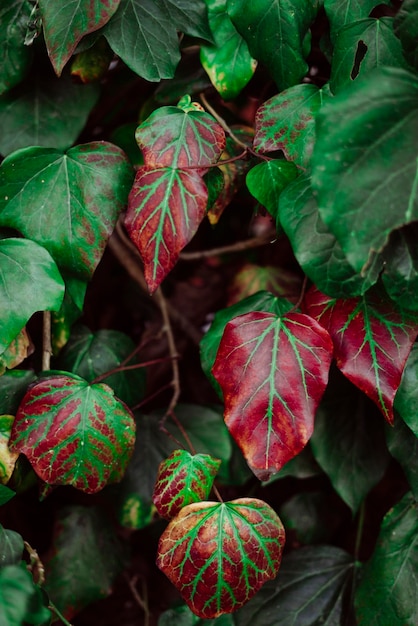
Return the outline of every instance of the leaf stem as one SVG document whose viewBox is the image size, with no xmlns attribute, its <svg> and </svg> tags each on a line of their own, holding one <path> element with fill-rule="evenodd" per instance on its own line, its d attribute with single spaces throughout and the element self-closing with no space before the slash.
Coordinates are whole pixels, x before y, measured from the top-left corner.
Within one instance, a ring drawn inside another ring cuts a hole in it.
<svg viewBox="0 0 418 626">
<path fill-rule="evenodd" d="M 171 384 L 173 389 L 173 394 L 165 415 L 166 416 L 170 415 L 174 409 L 178 401 L 180 394 L 180 379 L 177 349 L 174 338 L 166 300 L 160 286 L 154 294 L 159 305 L 163 320 L 163 326 L 162 330 L 166 334 L 172 367 L 172 380 Z"/>
<path fill-rule="evenodd" d="M 307 282 L 308 278 L 305 274 L 303 281 L 300 294 L 298 299 L 296 303 L 294 305 L 286 314 L 286 316 L 298 310 L 304 298 L 306 290 Z"/>
<path fill-rule="evenodd" d="M 96 377 L 90 384 L 95 384 L 100 382 L 104 380 L 110 376 L 116 373 L 138 369 L 165 362 L 171 360 L 172 357 L 163 357 L 140 363 L 129 365 L 120 365 Z M 174 357 L 178 359 L 178 356 Z"/>
<path fill-rule="evenodd" d="M 50 370 L 50 363 L 52 351 L 51 334 L 51 315 L 50 311 L 43 311 L 43 321 L 42 344 L 42 371 Z"/>
<path fill-rule="evenodd" d="M 263 246 L 269 244 L 274 243 L 274 238 L 272 241 L 273 233 L 268 236 L 264 235 L 241 241 L 235 243 L 230 245 L 201 251 L 191 252 L 185 252 L 180 254 L 180 260 L 185 261 L 192 261 L 207 258 L 218 255 L 237 252 Z"/>
<path fill-rule="evenodd" d="M 355 561 L 358 561 L 359 557 L 360 550 L 363 532 L 364 527 L 365 515 L 365 501 L 363 500 L 360 507 L 359 511 L 356 536 L 354 551 L 354 555 Z"/>
<path fill-rule="evenodd" d="M 189 448 L 190 452 L 194 455 L 196 454 L 196 450 L 193 445 L 186 431 L 181 423 L 176 416 L 174 412 L 175 411 L 171 411 L 170 416 L 173 421 L 176 425 L 180 431 L 186 442 Z"/>
<path fill-rule="evenodd" d="M 65 626 L 72 626 L 72 625 L 62 614 L 56 606 L 50 599 L 48 608 L 58 617 Z"/>
<path fill-rule="evenodd" d="M 145 582 L 143 579 L 143 592 L 144 600 L 140 595 L 136 587 L 136 584 L 138 580 L 138 575 L 131 579 L 128 575 L 125 576 L 127 583 L 134 598 L 139 607 L 141 608 L 144 613 L 144 626 L 149 626 L 150 620 L 150 613 L 148 603 L 147 592 Z"/>
</svg>

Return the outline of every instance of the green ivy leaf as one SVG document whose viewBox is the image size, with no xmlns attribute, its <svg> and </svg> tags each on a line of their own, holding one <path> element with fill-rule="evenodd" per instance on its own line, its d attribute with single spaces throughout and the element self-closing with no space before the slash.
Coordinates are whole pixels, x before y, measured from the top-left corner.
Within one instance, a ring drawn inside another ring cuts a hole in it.
<svg viewBox="0 0 418 626">
<path fill-rule="evenodd" d="M 0 483 L 4 484 L 8 483 L 12 475 L 19 455 L 10 451 L 9 446 L 10 435 L 14 419 L 13 415 L 0 415 Z"/>
<path fill-rule="evenodd" d="M 331 26 L 331 34 L 332 39 L 338 31 L 344 26 L 351 23 L 368 17 L 371 12 L 377 5 L 384 4 L 389 4 L 389 0 L 324 0 L 324 7 Z"/>
<path fill-rule="evenodd" d="M 212 83 L 222 98 L 226 100 L 234 98 L 239 94 L 253 76 L 257 63 L 251 56 L 246 43 L 234 26 L 227 12 L 227 0 L 205 0 L 208 7 L 209 22 L 214 38 L 214 45 L 202 45 L 200 51 L 200 57 L 202 64 L 210 78 Z"/>
<path fill-rule="evenodd" d="M 370 18 L 352 23 L 339 30 L 335 39 L 330 85 L 332 92 L 336 93 L 348 86 L 358 77 L 363 77 L 375 67 L 386 66 L 408 69 L 408 65 L 403 56 L 400 43 L 394 32 L 393 23 L 393 18 L 385 18 L 378 19 Z"/>
<path fill-rule="evenodd" d="M 157 561 L 157 565 L 167 576 L 180 592 L 183 598 L 196 615 L 202 618 L 214 618 L 224 613 L 231 613 L 248 601 L 267 580 L 275 577 L 280 565 L 285 536 L 284 529 L 277 514 L 263 501 L 250 498 L 244 498 L 225 503 L 199 502 L 184 507 L 170 523 L 160 538 Z"/>
<path fill-rule="evenodd" d="M 71 148 L 66 154 L 54 149 L 35 147 L 20 150 L 6 157 L 0 168 L 0 184 L 2 191 L 0 198 L 0 225 L 17 229 L 27 237 L 46 247 L 59 266 L 69 273 L 85 280 L 90 278 L 101 258 L 108 239 L 113 229 L 119 214 L 125 204 L 132 179 L 132 171 L 126 156 L 117 146 L 104 142 L 93 142 Z"/>
<path fill-rule="evenodd" d="M 418 500 L 418 438 L 408 426 L 404 422 L 400 417 L 395 414 L 394 426 L 385 425 L 386 437 L 388 448 L 390 453 L 398 462 L 401 466 L 416 500 Z"/>
<path fill-rule="evenodd" d="M 43 626 L 50 621 L 51 614 L 49 610 L 44 604 L 40 588 L 34 583 L 31 575 L 26 568 L 26 564 L 20 565 L 10 565 L 0 570 L 0 623 L 4 626 L 20 626 L 26 622 L 35 626 Z"/>
<path fill-rule="evenodd" d="M 69 484 L 88 493 L 94 493 L 100 490 L 109 482 L 117 482 L 121 480 L 133 450 L 135 438 L 135 424 L 130 410 L 116 398 L 111 388 L 103 384 L 90 385 L 80 377 L 67 375 L 57 375 L 42 379 L 28 390 L 21 403 L 14 422 L 9 445 L 11 451 L 24 453 L 40 478 L 50 485 Z"/>
<path fill-rule="evenodd" d="M 312 544 L 325 543 L 332 539 L 339 523 L 339 517 L 335 507 L 326 493 L 314 491 L 298 493 L 287 500 L 279 509 L 279 513 L 287 532 L 291 531 L 295 534 L 297 542 L 303 544 Z"/>
<path fill-rule="evenodd" d="M 418 607 L 416 601 L 418 593 L 418 587 L 416 574 L 418 567 L 418 505 L 411 493 L 407 493 L 402 500 L 387 513 L 383 520 L 375 550 L 370 560 L 366 565 L 355 598 L 356 612 L 359 626 L 380 626 L 387 623 L 393 626 L 412 626 L 418 622 Z"/>
<path fill-rule="evenodd" d="M 56 73 L 60 76 L 63 68 L 71 56 L 83 36 L 97 30 L 108 22 L 119 6 L 120 0 L 108 0 L 104 3 L 100 0 L 56 0 L 39 0 L 44 35 L 49 57 Z"/>
<path fill-rule="evenodd" d="M 52 600 L 67 619 L 71 619 L 79 611 L 91 603 L 107 596 L 111 591 L 111 587 L 118 574 L 122 571 L 125 563 L 125 556 L 116 534 L 107 517 L 102 510 L 94 507 L 71 506 L 60 510 L 55 524 L 53 538 L 53 551 L 46 563 L 46 589 Z"/>
<path fill-rule="evenodd" d="M 0 151 L 4 156 L 16 150 L 30 146 L 45 146 L 61 150 L 69 148 L 75 141 L 84 127 L 90 112 L 98 99 L 99 89 L 97 85 L 81 85 L 74 83 L 69 77 L 64 76 L 59 79 L 53 76 L 46 79 L 38 73 L 5 95 L 0 98 L 0 125 L 3 129 L 0 139 Z"/>
<path fill-rule="evenodd" d="M 23 328 L 8 346 L 6 350 L 0 354 L 0 375 L 3 375 L 7 369 L 12 369 L 22 363 L 33 351 L 33 347 L 29 338 L 26 328 Z"/>
<path fill-rule="evenodd" d="M 256 59 L 264 63 L 271 73 L 280 91 L 300 82 L 308 68 L 305 58 L 304 40 L 309 28 L 315 17 L 318 7 L 318 0 L 228 0 L 227 11 L 238 31 L 247 42 L 251 55 Z"/>
<path fill-rule="evenodd" d="M 60 308 L 64 293 L 64 283 L 54 261 L 44 248 L 32 241 L 23 239 L 12 238 L 0 240 L 0 353 L 4 351 L 22 329 L 34 312 L 46 310 L 56 310 Z"/>
<path fill-rule="evenodd" d="M 400 39 L 405 57 L 410 64 L 416 69 L 418 69 L 418 44 L 416 35 L 418 30 L 418 4 L 417 0 L 404 0 L 395 17 L 395 33 Z"/>
<path fill-rule="evenodd" d="M 313 166 L 312 183 L 318 194 L 318 203 L 321 216 L 327 226 L 340 243 L 349 262 L 357 272 L 365 272 L 376 252 L 380 252 L 387 243 L 391 231 L 417 219 L 418 213 L 416 166 L 418 150 L 414 139 L 418 132 L 418 81 L 415 76 L 399 69 L 391 68 L 377 68 L 363 80 L 355 81 L 350 88 L 328 101 L 318 113 L 317 136 L 312 162 Z"/>
<path fill-rule="evenodd" d="M 2 506 L 12 499 L 16 494 L 17 493 L 8 487 L 2 484 L 0 484 L 0 506 Z"/>
<path fill-rule="evenodd" d="M 8 371 L 0 377 L 0 415 L 8 414 L 15 415 L 15 414 L 28 386 L 36 380 L 36 376 L 32 370 L 11 370 L 13 371 Z"/>
<path fill-rule="evenodd" d="M 20 534 L 12 530 L 4 529 L 0 523 L 0 570 L 5 567 L 11 565 L 18 565 L 21 561 L 24 549 L 24 543 Z"/>
<path fill-rule="evenodd" d="M 414 222 L 405 227 L 394 231 L 390 235 L 389 242 L 383 253 L 383 257 L 385 262 L 382 274 L 382 280 L 386 290 L 391 299 L 400 307 L 412 311 L 418 312 L 418 253 L 415 243 L 418 237 L 418 224 Z"/>
<path fill-rule="evenodd" d="M 158 81 L 163 78 L 172 78 L 180 58 L 179 45 L 177 30 L 208 40 L 212 39 L 207 19 L 207 12 L 204 0 L 121 0 L 119 9 L 106 26 L 103 32 L 113 50 L 133 71 L 149 81 Z"/>
<path fill-rule="evenodd" d="M 394 407 L 404 421 L 418 438 L 418 390 L 416 382 L 418 377 L 418 345 L 414 344 L 410 353 L 403 372 L 401 382 L 395 397 Z"/>
<path fill-rule="evenodd" d="M 29 68 L 32 57 L 31 50 L 24 43 L 25 36 L 29 23 L 32 10 L 32 6 L 28 0 L 10 0 L 0 8 L 0 95 L 18 83 L 24 78 Z"/>
<path fill-rule="evenodd" d="M 277 219 L 279 206 L 279 198 L 282 192 L 298 175 L 298 170 L 294 163 L 281 159 L 264 161 L 251 168 L 247 174 L 246 179 L 247 188 L 260 204 L 264 206 L 273 218 Z"/>
</svg>

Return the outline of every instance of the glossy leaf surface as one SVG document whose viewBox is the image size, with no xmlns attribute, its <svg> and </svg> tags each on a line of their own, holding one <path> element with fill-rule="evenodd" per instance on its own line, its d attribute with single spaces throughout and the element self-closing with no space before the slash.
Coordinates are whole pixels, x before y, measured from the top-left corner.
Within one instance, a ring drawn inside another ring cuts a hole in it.
<svg viewBox="0 0 418 626">
<path fill-rule="evenodd" d="M 18 453 L 10 451 L 8 447 L 12 425 L 13 425 L 14 417 L 13 415 L 0 415 L 0 483 L 4 485 L 8 483 L 12 474 L 18 457 Z"/>
<path fill-rule="evenodd" d="M 118 7 L 120 0 L 108 0 L 104 2 L 96 0 L 52 0 L 39 0 L 45 40 L 51 62 L 58 76 L 61 74 L 63 68 L 73 53 L 77 45 L 83 36 L 98 29 L 107 23 Z"/>
<path fill-rule="evenodd" d="M 13 0 L 6 3 L 0 8 L 0 94 L 2 94 L 15 85 L 24 77 L 29 68 L 31 59 L 31 51 L 24 43 L 26 31 L 29 23 L 32 7 L 28 0 Z"/>
<path fill-rule="evenodd" d="M 418 346 L 414 345 L 410 353 L 404 370 L 402 375 L 402 379 L 396 395 L 394 407 L 404 421 L 418 438 L 418 390 L 416 382 L 418 378 Z"/>
<path fill-rule="evenodd" d="M 407 493 L 404 498 L 387 513 L 383 520 L 375 550 L 370 560 L 366 565 L 355 597 L 356 613 L 359 626 L 380 626 L 387 623 L 393 626 L 412 626 L 418 622 L 418 610 L 416 599 L 418 592 L 418 587 L 416 574 L 418 566 L 418 506 L 411 493 Z"/>
<path fill-rule="evenodd" d="M 20 534 L 12 530 L 6 529 L 0 524 L 0 569 L 6 566 L 19 564 L 22 558 L 24 549 L 24 543 Z"/>
<path fill-rule="evenodd" d="M 180 592 L 183 598 L 196 615 L 203 618 L 213 618 L 225 613 L 233 612 L 248 601 L 267 580 L 275 577 L 280 565 L 285 536 L 283 527 L 277 514 L 264 501 L 248 498 L 244 498 L 223 504 L 204 502 L 191 504 L 181 510 L 177 517 L 172 520 L 160 538 L 157 565 L 168 577 Z"/>
<path fill-rule="evenodd" d="M 378 68 L 367 75 L 367 80 L 354 81 L 349 91 L 337 95 L 322 107 L 317 117 L 317 139 L 314 150 L 312 184 L 317 193 L 320 213 L 326 225 L 339 241 L 348 260 L 357 272 L 366 271 L 372 260 L 374 253 L 380 252 L 387 243 L 391 231 L 417 219 L 418 199 L 416 185 L 416 172 L 417 146 L 413 138 L 418 134 L 418 81 L 414 75 L 395 68 Z"/>
<path fill-rule="evenodd" d="M 131 412 L 114 395 L 109 386 L 101 384 L 90 385 L 78 376 L 58 375 L 40 381 L 27 392 L 21 403 L 14 422 L 10 442 L 10 449 L 25 454 L 38 476 L 49 484 L 69 484 L 88 493 L 96 493 L 110 481 L 117 482 L 122 478 L 133 449 L 135 438 L 135 425 Z"/>
<path fill-rule="evenodd" d="M 50 612 L 44 604 L 40 589 L 34 582 L 32 576 L 27 570 L 25 565 L 10 565 L 0 570 L 0 623 L 4 626 L 18 626 L 27 623 L 37 626 L 42 626 L 47 623 L 51 616 Z"/>
<path fill-rule="evenodd" d="M 33 147 L 17 151 L 4 160 L 0 169 L 0 183 L 3 192 L 0 198 L 0 225 L 17 229 L 25 236 L 46 247 L 59 266 L 80 278 L 89 279 L 101 258 L 108 239 L 113 229 L 119 214 L 126 202 L 129 188 L 132 178 L 131 167 L 124 153 L 114 145 L 104 142 L 94 142 L 73 147 L 65 154 L 54 149 Z"/>
<path fill-rule="evenodd" d="M 166 519 L 173 519 L 183 507 L 194 502 L 199 502 L 208 498 L 216 475 L 222 461 L 208 455 L 198 454 L 193 455 L 185 450 L 176 450 L 160 464 L 154 489 L 153 500 L 159 514 Z"/>
<path fill-rule="evenodd" d="M 331 34 L 335 34 L 344 26 L 353 22 L 355 22 L 363 18 L 367 18 L 372 10 L 379 4 L 388 4 L 390 0 L 383 0 L 383 3 L 379 0 L 324 0 L 324 7 L 331 26 Z"/>
<path fill-rule="evenodd" d="M 55 263 L 48 252 L 44 248 L 32 241 L 24 239 L 11 238 L 0 240 L 0 353 L 5 351 L 33 314 L 38 311 L 59 309 L 64 295 L 64 283 Z M 18 290 L 15 285 L 19 285 Z"/>
<path fill-rule="evenodd" d="M 327 331 L 309 316 L 294 312 L 282 317 L 269 313 L 251 312 L 235 318 L 226 325 L 212 371 L 223 392 L 225 407 L 225 421 L 230 432 L 240 447 L 251 469 L 260 480 L 266 480 L 303 449 L 312 434 L 314 415 L 326 387 L 332 355 L 332 343 Z"/>
<path fill-rule="evenodd" d="M 279 198 L 282 192 L 298 175 L 298 170 L 294 163 L 280 159 L 261 162 L 252 168 L 247 172 L 246 183 L 251 194 L 265 207 L 272 217 L 277 218 L 279 206 Z"/>
<path fill-rule="evenodd" d="M 331 335 L 334 345 L 334 355 L 338 367 L 344 375 L 375 402 L 389 423 L 393 423 L 393 402 L 400 383 L 403 370 L 414 341 L 418 332 L 417 322 L 395 310 L 390 302 L 382 297 L 378 292 L 369 292 L 363 297 L 344 300 L 336 300 L 326 296 L 313 287 L 309 291 L 305 298 L 305 310 L 323 326 Z"/>
<path fill-rule="evenodd" d="M 413 67 L 418 68 L 418 44 L 416 36 L 418 25 L 418 5 L 417 0 L 404 0 L 398 12 L 395 17 L 395 32 L 400 39 L 405 56 L 408 61 Z"/>
</svg>

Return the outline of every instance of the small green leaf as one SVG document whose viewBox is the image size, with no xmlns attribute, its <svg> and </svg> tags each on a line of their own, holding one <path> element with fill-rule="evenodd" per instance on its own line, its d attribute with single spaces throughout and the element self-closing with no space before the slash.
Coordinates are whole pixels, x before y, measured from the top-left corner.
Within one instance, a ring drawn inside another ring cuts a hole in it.
<svg viewBox="0 0 418 626">
<path fill-rule="evenodd" d="M 12 499 L 16 494 L 16 492 L 4 485 L 0 484 L 0 506 L 2 506 Z"/>
<path fill-rule="evenodd" d="M 267 580 L 275 577 L 280 565 L 285 536 L 284 529 L 277 514 L 264 501 L 248 498 L 244 498 L 225 503 L 199 502 L 184 507 L 170 523 L 160 538 L 158 552 L 157 565 L 168 577 L 180 592 L 183 598 L 195 614 L 202 618 L 214 618 L 224 613 L 231 613 L 247 602 Z"/>
<path fill-rule="evenodd" d="M 0 570 L 0 623 L 4 626 L 21 626 L 26 623 L 36 626 L 45 626 L 49 621 L 51 614 L 49 610 L 44 604 L 40 588 L 34 583 L 31 575 L 27 570 L 25 564 L 21 565 L 10 565 Z"/>
<path fill-rule="evenodd" d="M 404 0 L 395 17 L 395 33 L 400 39 L 405 56 L 408 62 L 416 69 L 418 69 L 418 42 L 417 38 L 418 24 L 418 4 L 417 0 Z"/>
<path fill-rule="evenodd" d="M 60 308 L 64 293 L 64 283 L 53 259 L 45 249 L 33 241 L 23 239 L 11 238 L 0 240 L 0 353 L 5 350 L 35 312 L 46 310 L 56 310 Z"/>
<path fill-rule="evenodd" d="M 112 51 L 104 37 L 99 37 L 92 47 L 77 54 L 71 65 L 71 76 L 76 77 L 84 84 L 98 81 L 104 77 L 114 56 Z"/>
<path fill-rule="evenodd" d="M 394 427 L 386 425 L 385 429 L 388 448 L 390 453 L 398 462 L 401 466 L 416 500 L 418 500 L 418 438 L 399 416 L 395 414 Z"/>
<path fill-rule="evenodd" d="M 230 284 L 228 292 L 228 305 L 232 305 L 260 291 L 269 291 L 275 296 L 281 297 L 296 303 L 300 295 L 302 282 L 300 277 L 297 273 L 282 267 L 270 266 L 262 266 L 251 263 L 245 263 L 239 271 L 234 276 Z"/>
<path fill-rule="evenodd" d="M 0 375 L 3 375 L 7 369 L 12 369 L 22 363 L 33 351 L 33 347 L 25 327 L 23 328 L 7 347 L 5 351 L 0 354 Z"/>
<path fill-rule="evenodd" d="M 382 626 L 386 624 L 392 626 L 413 626 L 418 623 L 418 607 L 416 601 L 418 593 L 418 584 L 416 574 L 418 567 L 418 505 L 411 493 L 407 493 L 402 500 L 387 513 L 383 520 L 375 550 L 370 560 L 365 566 L 355 598 L 356 613 L 359 626 Z"/>
<path fill-rule="evenodd" d="M 13 473 L 18 456 L 18 453 L 12 453 L 8 447 L 10 438 L 11 431 L 14 419 L 13 415 L 0 415 L 0 483 L 4 485 L 8 483 Z"/>
<path fill-rule="evenodd" d="M 344 26 L 353 22 L 355 22 L 363 18 L 367 18 L 371 12 L 377 5 L 384 4 L 389 4 L 389 0 L 324 0 L 324 7 L 331 26 L 331 32 L 332 38 Z"/>
<path fill-rule="evenodd" d="M 279 198 L 283 190 L 297 177 L 299 172 L 294 163 L 281 159 L 277 159 L 261 162 L 247 172 L 246 181 L 247 187 L 252 195 L 264 206 L 273 218 L 277 219 L 279 206 Z"/>
<path fill-rule="evenodd" d="M 12 530 L 6 530 L 0 525 L 0 570 L 6 566 L 19 564 L 22 558 L 24 547 L 24 543 L 20 534 Z"/>
<path fill-rule="evenodd" d="M 33 8 L 28 0 L 8 0 L 0 9 L 0 95 L 18 83 L 24 78 L 29 68 L 32 56 L 31 51 L 24 43 L 26 31 L 29 25 L 31 13 Z"/>
<path fill-rule="evenodd" d="M 418 345 L 414 344 L 408 358 L 397 393 L 396 392 L 394 407 L 404 421 L 418 438 L 418 388 L 416 383 L 418 376 Z"/>
</svg>

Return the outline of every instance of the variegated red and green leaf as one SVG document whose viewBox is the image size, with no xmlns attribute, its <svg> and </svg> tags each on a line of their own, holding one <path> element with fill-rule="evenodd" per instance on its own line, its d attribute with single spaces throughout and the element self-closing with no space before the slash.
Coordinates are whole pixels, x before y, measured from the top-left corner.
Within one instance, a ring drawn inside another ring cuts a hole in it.
<svg viewBox="0 0 418 626">
<path fill-rule="evenodd" d="M 112 389 L 104 384 L 91 384 L 76 375 L 56 375 L 42 380 L 29 389 L 20 404 L 12 429 L 9 446 L 11 451 L 25 454 L 39 478 L 52 485 L 71 485 L 87 493 L 96 493 L 109 482 L 118 482 L 122 478 L 133 449 L 135 438 L 135 422 L 129 409 L 115 397 Z"/>
<path fill-rule="evenodd" d="M 180 252 L 191 239 L 195 233 L 205 214 L 208 194 L 205 183 L 196 170 L 174 169 L 167 167 L 154 168 L 145 166 L 139 169 L 129 197 L 125 223 L 129 236 L 138 249 L 143 260 L 145 277 L 150 293 L 154 291 L 177 262 Z"/>
<path fill-rule="evenodd" d="M 311 317 L 294 311 L 282 317 L 270 313 L 251 312 L 234 318 L 226 325 L 212 370 L 214 376 L 222 388 L 225 405 L 225 421 L 230 432 L 240 447 L 251 469 L 260 480 L 267 480 L 303 449 L 312 434 L 315 413 L 326 387 L 332 356 L 332 341 L 327 331 Z"/>
<path fill-rule="evenodd" d="M 212 488 L 213 482 L 221 464 L 220 460 L 214 458 L 207 454 L 191 454 L 185 450 L 177 449 L 160 464 L 154 489 L 153 500 L 159 514 L 166 519 L 171 519 L 176 516 L 183 507 L 189 504 L 207 499 Z"/>
<path fill-rule="evenodd" d="M 394 308 L 393 302 L 383 296 L 376 290 L 369 291 L 362 297 L 337 300 L 323 294 L 313 286 L 306 295 L 304 304 L 306 312 L 317 320 L 330 334 L 333 340 L 336 363 L 343 374 L 377 404 L 388 423 L 393 424 L 393 403 L 409 353 L 418 333 L 418 318 L 408 317 Z"/>
<path fill-rule="evenodd" d="M 222 614 L 235 611 L 251 599 L 266 581 L 276 576 L 280 565 L 285 538 L 284 528 L 277 514 L 263 501 L 250 498 L 244 498 L 224 503 L 201 502 L 188 505 L 172 520 L 160 538 L 157 564 L 179 591 L 193 613 L 204 619 L 213 619 Z"/>
<path fill-rule="evenodd" d="M 135 135 L 137 142 L 143 153 L 145 164 L 152 167 L 197 168 L 200 173 L 204 172 L 207 167 L 217 162 L 225 146 L 225 134 L 221 126 L 206 112 L 189 108 L 186 112 L 182 107 L 166 106 L 158 109 L 154 112 L 138 127 Z"/>
</svg>

